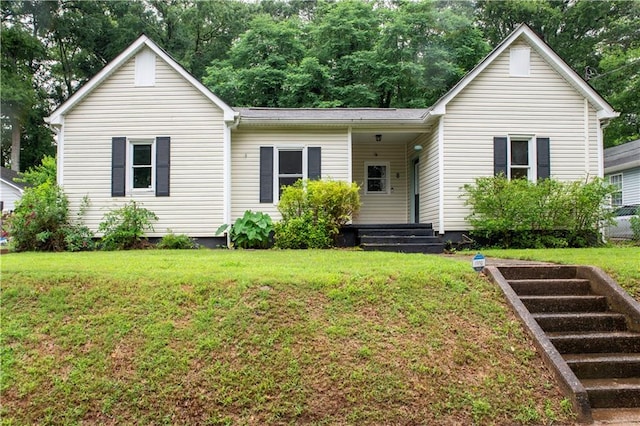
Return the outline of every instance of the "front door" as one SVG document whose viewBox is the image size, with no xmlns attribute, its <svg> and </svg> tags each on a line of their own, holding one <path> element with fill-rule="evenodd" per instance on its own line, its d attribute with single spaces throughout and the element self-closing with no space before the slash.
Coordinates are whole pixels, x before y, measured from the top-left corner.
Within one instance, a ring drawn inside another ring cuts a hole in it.
<svg viewBox="0 0 640 426">
<path fill-rule="evenodd" d="M 420 195 L 419 172 L 419 158 L 415 158 L 413 161 L 412 174 L 412 193 L 413 197 L 412 208 L 412 218 L 414 223 L 419 223 L 420 221 L 419 213 L 420 209 Z"/>
</svg>

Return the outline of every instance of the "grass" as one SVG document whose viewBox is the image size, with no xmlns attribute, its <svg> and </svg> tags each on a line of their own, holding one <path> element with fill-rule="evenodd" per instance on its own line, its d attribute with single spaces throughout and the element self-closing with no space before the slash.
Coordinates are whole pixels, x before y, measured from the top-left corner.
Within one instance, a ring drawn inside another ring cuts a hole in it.
<svg viewBox="0 0 640 426">
<path fill-rule="evenodd" d="M 468 262 L 436 256 L 391 254 L 353 251 L 247 251 L 203 250 L 69 253 L 21 253 L 2 256 L 1 415 L 3 424 L 141 423 L 146 424 L 545 424 L 574 421 L 573 414 L 516 318 L 508 310 L 499 289 L 472 271 Z"/>
<path fill-rule="evenodd" d="M 483 254 L 494 257 L 534 260 L 564 264 L 587 265 L 597 266 L 605 271 L 613 278 L 631 295 L 640 302 L 640 246 L 613 246 L 609 247 L 574 249 L 531 249 L 509 250 L 484 250 Z"/>
</svg>

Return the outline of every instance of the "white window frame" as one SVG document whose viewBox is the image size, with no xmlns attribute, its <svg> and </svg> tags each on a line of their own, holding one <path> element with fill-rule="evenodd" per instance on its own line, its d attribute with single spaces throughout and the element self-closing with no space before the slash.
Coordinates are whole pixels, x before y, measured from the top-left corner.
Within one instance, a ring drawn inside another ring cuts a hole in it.
<svg viewBox="0 0 640 426">
<path fill-rule="evenodd" d="M 133 193 L 155 193 L 156 179 L 156 146 L 155 139 L 134 139 L 128 141 L 127 170 L 127 188 Z M 147 188 L 134 188 L 133 172 L 135 167 L 133 163 L 134 155 L 134 145 L 151 145 L 151 187 Z"/>
<path fill-rule="evenodd" d="M 619 207 L 624 205 L 623 201 L 623 186 L 624 182 L 623 177 L 623 173 L 617 173 L 609 176 L 609 183 L 617 188 L 611 195 L 611 207 Z M 619 194 L 619 203 L 616 202 L 617 198 L 618 197 L 614 197 L 615 194 Z M 619 182 L 614 182 L 614 178 L 619 178 Z"/>
<path fill-rule="evenodd" d="M 507 176 L 510 181 L 512 179 L 511 172 L 512 168 L 527 169 L 527 177 L 529 181 L 536 182 L 537 178 L 537 160 L 536 139 L 535 135 L 524 135 L 517 134 L 508 136 L 507 151 Z M 512 142 L 526 142 L 528 143 L 528 164 L 526 167 L 517 165 L 512 165 L 512 160 L 511 156 L 512 152 Z"/>
<path fill-rule="evenodd" d="M 307 164 L 307 150 L 305 146 L 281 146 L 279 147 L 275 147 L 274 152 L 274 171 L 273 175 L 274 179 L 274 194 L 273 198 L 275 203 L 279 202 L 280 192 L 280 177 L 298 177 L 301 179 L 307 179 L 308 175 Z M 302 154 L 302 175 L 295 175 L 281 174 L 280 170 L 279 153 L 282 151 L 300 151 Z"/>
<path fill-rule="evenodd" d="M 390 194 L 390 189 L 391 185 L 390 178 L 391 174 L 389 162 L 365 162 L 364 169 L 364 191 L 366 195 L 386 195 Z M 378 178 L 370 178 L 368 174 L 368 170 L 370 166 L 382 166 L 386 167 L 385 191 L 369 191 L 368 187 L 368 183 L 369 179 L 380 179 Z"/>
</svg>

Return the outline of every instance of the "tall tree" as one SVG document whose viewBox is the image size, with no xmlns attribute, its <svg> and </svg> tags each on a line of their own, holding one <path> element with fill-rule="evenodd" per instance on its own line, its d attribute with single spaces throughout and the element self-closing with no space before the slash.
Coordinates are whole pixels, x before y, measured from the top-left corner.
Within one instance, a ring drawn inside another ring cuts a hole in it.
<svg viewBox="0 0 640 426">
<path fill-rule="evenodd" d="M 34 120 L 34 109 L 41 105 L 44 97 L 42 91 L 38 89 L 37 76 L 43 72 L 43 63 L 47 59 L 46 50 L 39 38 L 40 22 L 42 15 L 39 2 L 2 2 L 2 15 L 1 36 L 2 42 L 0 70 L 0 83 L 2 114 L 2 140 L 3 146 L 8 145 L 7 133 L 10 128 L 10 149 L 2 148 L 3 155 L 10 152 L 10 159 L 3 156 L 2 164 L 10 164 L 12 169 L 18 171 L 26 168 L 29 164 L 22 164 L 21 159 L 23 129 Z M 46 143 L 51 143 L 51 136 L 45 134 Z"/>
</svg>

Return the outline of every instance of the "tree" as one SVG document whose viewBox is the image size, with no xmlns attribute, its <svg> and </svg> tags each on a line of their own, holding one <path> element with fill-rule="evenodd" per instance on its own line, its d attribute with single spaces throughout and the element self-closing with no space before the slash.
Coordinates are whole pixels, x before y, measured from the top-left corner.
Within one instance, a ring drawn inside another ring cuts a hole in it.
<svg viewBox="0 0 640 426">
<path fill-rule="evenodd" d="M 36 7 L 33 2 L 12 3 L 2 2 L 2 26 L 1 33 L 2 43 L 0 73 L 2 117 L 2 132 L 3 154 L 10 152 L 10 160 L 3 156 L 2 165 L 9 164 L 14 171 L 21 171 L 21 155 L 23 131 L 28 122 L 34 120 L 33 109 L 42 99 L 42 94 L 36 87 L 36 77 L 42 70 L 42 64 L 46 58 L 46 50 L 38 37 L 39 27 L 39 14 L 35 13 Z M 3 148 L 8 144 L 6 135 L 10 128 L 10 149 Z"/>
</svg>

